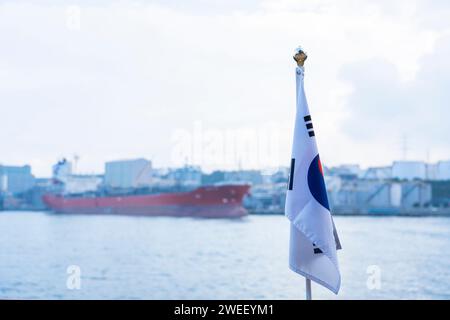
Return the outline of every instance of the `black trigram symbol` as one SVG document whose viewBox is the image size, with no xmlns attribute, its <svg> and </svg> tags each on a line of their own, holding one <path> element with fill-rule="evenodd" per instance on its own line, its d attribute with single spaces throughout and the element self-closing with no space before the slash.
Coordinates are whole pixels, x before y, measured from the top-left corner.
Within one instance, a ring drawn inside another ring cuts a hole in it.
<svg viewBox="0 0 450 320">
<path fill-rule="evenodd" d="M 313 246 L 314 254 L 321 254 L 324 252 L 319 248 L 317 247 L 315 243 L 313 243 Z M 336 249 L 337 250 L 341 249 L 340 243 L 338 242 L 336 242 Z M 335 241 L 336 241 L 336 237 L 335 236 Z"/>
<path fill-rule="evenodd" d="M 304 117 L 305 124 L 308 131 L 308 133 L 310 137 L 314 137 L 315 135 L 313 128 L 312 120 L 310 115 L 308 115 Z"/>
<path fill-rule="evenodd" d="M 295 158 L 291 159 L 291 166 L 290 170 L 288 186 L 288 190 L 293 190 L 294 177 L 295 167 Z"/>
<path fill-rule="evenodd" d="M 314 254 L 321 254 L 323 253 L 321 249 L 317 247 L 316 246 L 313 242 L 314 252 Z"/>
</svg>

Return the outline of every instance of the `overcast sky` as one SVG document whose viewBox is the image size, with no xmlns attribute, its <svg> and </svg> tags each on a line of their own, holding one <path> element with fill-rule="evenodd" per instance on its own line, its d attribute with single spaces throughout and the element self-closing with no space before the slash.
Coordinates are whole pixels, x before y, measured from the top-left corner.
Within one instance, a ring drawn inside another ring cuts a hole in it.
<svg viewBox="0 0 450 320">
<path fill-rule="evenodd" d="M 78 172 L 102 172 L 105 160 L 141 157 L 152 159 L 157 168 L 191 163 L 203 165 L 205 169 L 289 165 L 295 102 L 293 50 L 300 43 L 310 55 L 306 67 L 306 89 L 322 160 L 328 166 L 359 162 L 363 167 L 387 165 L 406 156 L 410 160 L 450 160 L 450 2 L 442 0 L 367 1 L 355 0 L 318 0 L 312 1 L 291 0 L 116 1 L 30 1 L 0 1 L 0 163 L 17 165 L 30 164 L 37 176 L 50 176 L 50 167 L 58 158 L 79 155 Z"/>
</svg>

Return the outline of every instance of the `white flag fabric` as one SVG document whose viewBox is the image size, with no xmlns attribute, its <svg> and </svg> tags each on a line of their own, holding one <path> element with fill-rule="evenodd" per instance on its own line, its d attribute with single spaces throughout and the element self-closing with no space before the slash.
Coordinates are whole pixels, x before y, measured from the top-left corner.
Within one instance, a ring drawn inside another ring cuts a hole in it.
<svg viewBox="0 0 450 320">
<path fill-rule="evenodd" d="M 291 223 L 290 234 L 290 250 L 289 265 L 292 270 L 319 284 L 324 286 L 337 294 L 340 288 L 341 279 L 337 256 L 337 249 L 341 249 L 340 243 L 330 211 L 321 164 L 316 143 L 315 134 L 304 90 L 304 67 L 296 67 L 296 81 L 297 105 L 291 165 L 286 201 L 285 213 Z"/>
</svg>

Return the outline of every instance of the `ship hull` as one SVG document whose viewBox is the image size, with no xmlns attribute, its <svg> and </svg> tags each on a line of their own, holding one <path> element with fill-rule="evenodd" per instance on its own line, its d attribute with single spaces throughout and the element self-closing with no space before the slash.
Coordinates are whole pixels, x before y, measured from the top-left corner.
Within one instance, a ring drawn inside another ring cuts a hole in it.
<svg viewBox="0 0 450 320">
<path fill-rule="evenodd" d="M 247 211 L 243 208 L 242 203 L 243 197 L 249 192 L 249 186 L 243 185 L 230 185 L 226 186 L 202 187 L 190 192 L 143 195 L 136 196 L 106 197 L 67 197 L 52 195 L 45 195 L 43 199 L 47 206 L 53 211 L 58 213 L 75 214 L 100 214 L 123 215 L 150 216 L 193 217 L 216 218 L 235 218 L 247 215 Z"/>
<path fill-rule="evenodd" d="M 247 211 L 241 206 L 219 205 L 217 206 L 208 205 L 204 206 L 151 206 L 138 208 L 133 206 L 127 207 L 94 207 L 73 208 L 67 207 L 53 210 L 58 213 L 73 214 L 96 214 L 119 215 L 150 216 L 160 216 L 183 217 L 195 217 L 214 218 L 241 217 L 247 215 Z"/>
</svg>

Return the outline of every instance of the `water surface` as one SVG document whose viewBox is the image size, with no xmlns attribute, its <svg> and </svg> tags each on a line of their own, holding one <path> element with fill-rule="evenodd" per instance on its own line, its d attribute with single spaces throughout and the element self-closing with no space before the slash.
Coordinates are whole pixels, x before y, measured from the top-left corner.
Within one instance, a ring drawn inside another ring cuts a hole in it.
<svg viewBox="0 0 450 320">
<path fill-rule="evenodd" d="M 59 215 L 42 212 L 0 212 L 0 298 L 43 299 L 304 299 L 304 279 L 287 269 L 289 224 L 284 216 L 252 216 L 237 220 L 211 220 L 187 218 L 168 218 L 113 216 Z M 313 297 L 323 299 L 450 299 L 450 218 L 354 217 L 334 217 L 343 247 L 339 254 L 342 277 L 342 287 L 338 296 L 317 285 L 313 285 Z M 67 268 L 72 265 L 79 266 L 81 273 L 81 289 L 69 290 L 67 284 Z M 367 285 L 369 267 L 374 265 L 380 272 L 380 289 L 370 289 Z"/>
</svg>

